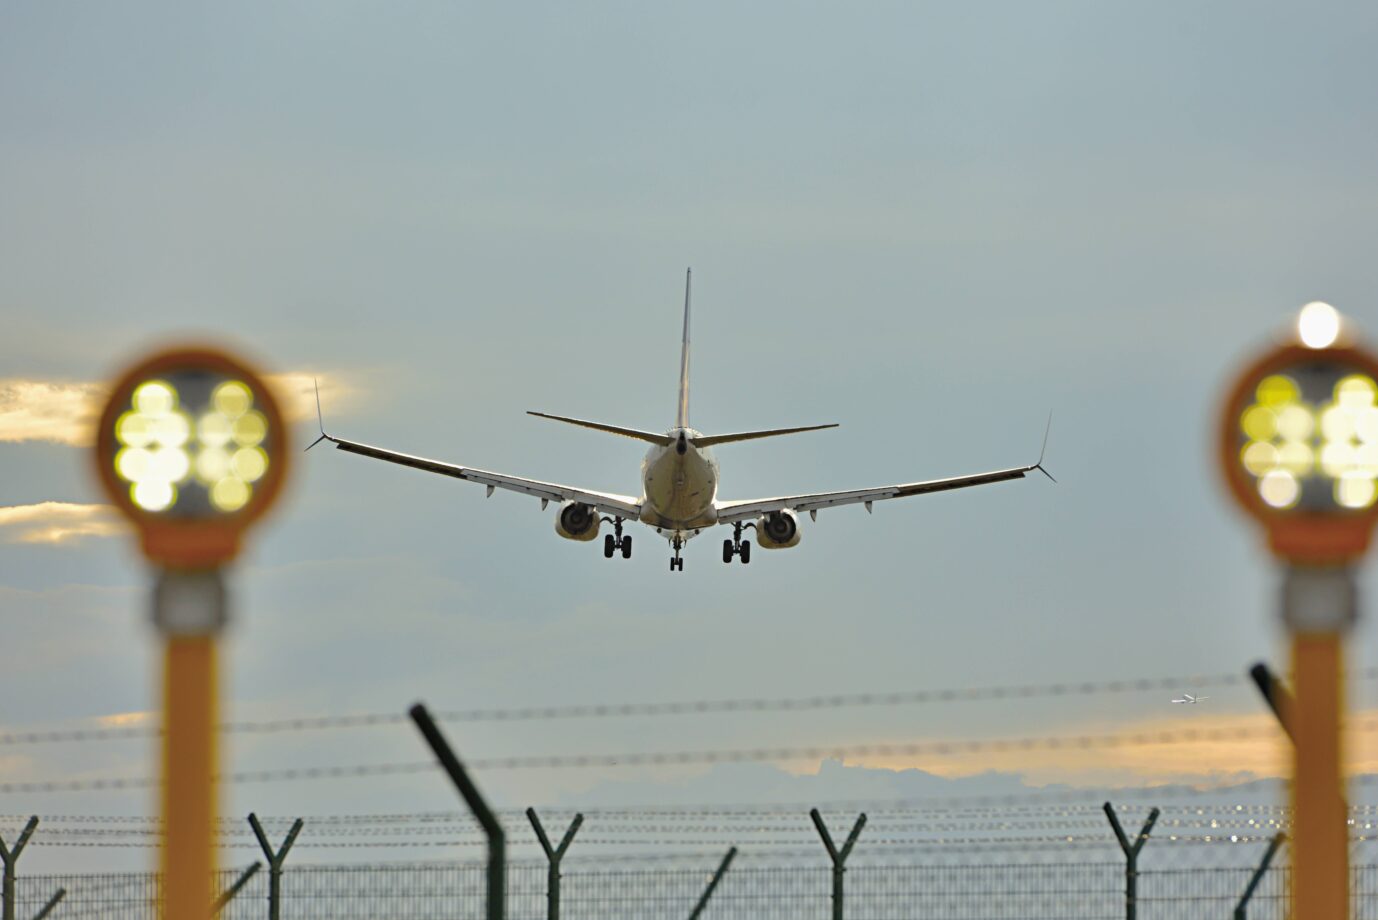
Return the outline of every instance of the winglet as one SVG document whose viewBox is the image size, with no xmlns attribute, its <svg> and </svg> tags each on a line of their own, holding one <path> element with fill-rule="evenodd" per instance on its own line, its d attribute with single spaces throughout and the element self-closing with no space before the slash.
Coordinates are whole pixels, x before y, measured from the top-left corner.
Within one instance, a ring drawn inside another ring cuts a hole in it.
<svg viewBox="0 0 1378 920">
<path fill-rule="evenodd" d="M 1041 472 L 1056 484 L 1057 481 L 1046 469 L 1043 465 L 1044 458 L 1051 427 L 1052 413 L 1050 410 L 1044 437 L 1039 459 L 1033 468 Z"/>
<path fill-rule="evenodd" d="M 318 380 L 313 377 L 313 383 L 315 390 L 315 397 L 318 413 L 318 423 L 320 430 L 320 436 L 304 450 L 308 451 L 323 440 L 330 440 L 330 436 L 326 432 L 323 425 L 323 415 L 321 409 Z"/>
</svg>

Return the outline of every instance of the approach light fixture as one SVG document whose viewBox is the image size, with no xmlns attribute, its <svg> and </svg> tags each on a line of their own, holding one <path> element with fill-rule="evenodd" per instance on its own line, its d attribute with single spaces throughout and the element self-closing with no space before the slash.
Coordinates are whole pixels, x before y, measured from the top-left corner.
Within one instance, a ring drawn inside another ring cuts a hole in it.
<svg viewBox="0 0 1378 920">
<path fill-rule="evenodd" d="M 1235 500 L 1267 529 L 1271 550 L 1287 560 L 1310 563 L 1344 563 L 1365 553 L 1378 513 L 1378 361 L 1370 352 L 1340 338 L 1344 325 L 1338 312 L 1328 304 L 1313 302 L 1302 308 L 1297 321 L 1296 339 L 1272 348 L 1246 368 L 1232 387 L 1221 418 L 1219 440 L 1221 464 Z"/>
<path fill-rule="evenodd" d="M 273 394 L 259 376 L 239 360 L 212 349 L 190 348 L 163 352 L 140 363 L 116 382 L 98 424 L 96 453 L 100 477 L 112 501 L 140 530 L 145 555 L 157 563 L 186 568 L 216 566 L 235 557 L 241 532 L 268 509 L 278 494 L 287 465 L 286 431 Z"/>
</svg>

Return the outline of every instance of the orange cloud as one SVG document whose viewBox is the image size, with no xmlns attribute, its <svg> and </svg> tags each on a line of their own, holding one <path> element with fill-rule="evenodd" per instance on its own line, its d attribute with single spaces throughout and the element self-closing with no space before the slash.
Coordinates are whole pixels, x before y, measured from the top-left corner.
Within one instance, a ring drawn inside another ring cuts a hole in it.
<svg viewBox="0 0 1378 920">
<path fill-rule="evenodd" d="M 1108 727 L 1102 724 L 1071 729 L 1058 735 L 1091 739 L 1109 736 L 1144 736 L 1147 743 L 1081 744 L 1069 739 L 1066 744 L 1002 749 L 933 755 L 849 758 L 849 764 L 894 770 L 917 769 L 949 778 L 965 777 L 989 771 L 1018 773 L 1034 785 L 1051 783 L 1148 785 L 1163 784 L 1213 785 L 1266 777 L 1283 777 L 1290 773 L 1292 748 L 1270 713 L 1242 715 L 1226 713 L 1191 716 L 1185 719 L 1155 718 Z M 1378 773 L 1378 708 L 1351 713 L 1351 730 L 1346 738 L 1348 771 L 1352 773 Z"/>
<path fill-rule="evenodd" d="M 103 389 L 99 384 L 15 379 L 0 380 L 0 442 L 44 441 L 87 447 L 92 441 L 93 427 Z"/>
<path fill-rule="evenodd" d="M 111 507 L 105 505 L 81 504 L 48 501 L 30 505 L 0 507 L 0 542 L 16 543 L 62 545 L 90 537 L 101 537 L 124 533 L 125 526 Z"/>
</svg>

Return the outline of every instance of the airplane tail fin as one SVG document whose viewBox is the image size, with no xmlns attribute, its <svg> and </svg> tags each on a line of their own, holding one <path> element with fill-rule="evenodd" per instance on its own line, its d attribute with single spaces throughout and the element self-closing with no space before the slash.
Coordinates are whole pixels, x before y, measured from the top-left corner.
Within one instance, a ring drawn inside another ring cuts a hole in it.
<svg viewBox="0 0 1378 920">
<path fill-rule="evenodd" d="M 692 269 L 687 269 L 682 340 L 682 351 L 678 391 L 676 428 L 685 428 L 689 427 L 689 382 L 690 360 L 690 300 Z"/>
</svg>

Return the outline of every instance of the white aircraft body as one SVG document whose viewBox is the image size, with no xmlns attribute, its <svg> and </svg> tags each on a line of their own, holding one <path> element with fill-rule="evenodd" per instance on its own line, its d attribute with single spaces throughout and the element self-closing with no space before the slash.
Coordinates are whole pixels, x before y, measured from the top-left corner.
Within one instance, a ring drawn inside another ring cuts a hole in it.
<svg viewBox="0 0 1378 920">
<path fill-rule="evenodd" d="M 796 546 L 800 540 L 799 515 L 806 511 L 814 521 L 819 509 L 862 503 L 869 513 L 874 502 L 1018 479 L 1037 469 L 1052 478 L 1039 463 L 967 476 L 858 489 L 735 501 L 718 501 L 719 466 L 710 449 L 716 445 L 835 427 L 829 424 L 705 436 L 689 425 L 690 307 L 690 276 L 687 272 L 677 411 L 675 426 L 662 434 L 536 412 L 529 414 L 651 443 L 641 467 L 642 493 L 640 497 L 602 492 L 507 475 L 400 453 L 326 434 L 322 421 L 320 439 L 334 443 L 338 449 L 484 485 L 490 497 L 497 488 L 518 492 L 540 499 L 544 509 L 551 501 L 560 503 L 554 529 L 563 538 L 578 541 L 596 540 L 602 523 L 611 523 L 614 532 L 604 536 L 604 555 L 631 558 L 632 537 L 623 533 L 624 522 L 639 521 L 667 539 L 672 549 L 671 571 L 684 569 L 680 551 L 689 539 L 716 525 L 732 525 L 733 537 L 723 542 L 723 562 L 750 561 L 751 543 L 743 538 L 744 528 L 754 528 L 761 549 L 780 549 Z"/>
<path fill-rule="evenodd" d="M 1197 704 L 1210 698 L 1205 696 L 1194 696 L 1187 693 L 1183 693 L 1181 698 L 1176 698 L 1170 701 L 1175 704 Z"/>
</svg>

